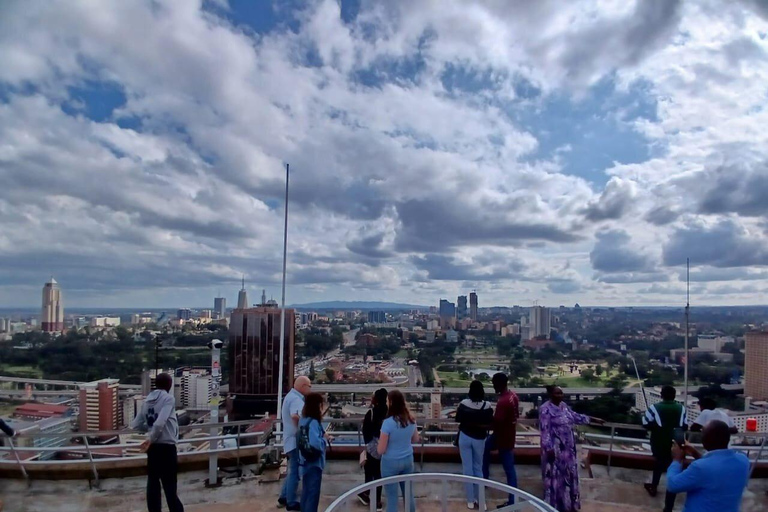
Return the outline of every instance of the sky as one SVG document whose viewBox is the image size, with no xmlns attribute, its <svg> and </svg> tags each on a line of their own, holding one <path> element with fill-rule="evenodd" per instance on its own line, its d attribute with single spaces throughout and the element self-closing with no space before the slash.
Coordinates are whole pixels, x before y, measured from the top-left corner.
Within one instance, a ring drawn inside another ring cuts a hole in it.
<svg viewBox="0 0 768 512">
<path fill-rule="evenodd" d="M 262 290 L 279 299 L 280 289 L 286 163 L 291 164 L 287 303 L 329 300 L 382 300 L 429 305 L 477 289 L 481 305 L 672 305 L 685 303 L 685 260 L 690 257 L 692 304 L 764 304 L 768 283 L 768 2 L 762 0 L 632 1 L 302 0 L 268 2 L 243 0 L 51 1 L 5 0 L 0 9 L 0 308 L 39 305 L 43 283 L 52 275 L 62 286 L 66 307 L 210 307 L 219 293 L 234 303 L 243 274 L 254 302 Z"/>
</svg>

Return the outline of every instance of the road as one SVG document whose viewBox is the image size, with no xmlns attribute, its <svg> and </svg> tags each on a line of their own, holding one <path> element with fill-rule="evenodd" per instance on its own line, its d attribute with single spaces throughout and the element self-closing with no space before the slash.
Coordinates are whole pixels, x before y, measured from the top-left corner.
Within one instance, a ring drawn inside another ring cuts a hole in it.
<svg viewBox="0 0 768 512">
<path fill-rule="evenodd" d="M 41 379 L 25 378 L 0 376 L 0 382 L 9 382 L 21 384 L 45 385 L 71 387 L 78 387 L 86 382 L 68 381 L 61 380 Z M 127 385 L 121 384 L 120 387 L 124 389 L 141 389 L 141 385 Z"/>
</svg>

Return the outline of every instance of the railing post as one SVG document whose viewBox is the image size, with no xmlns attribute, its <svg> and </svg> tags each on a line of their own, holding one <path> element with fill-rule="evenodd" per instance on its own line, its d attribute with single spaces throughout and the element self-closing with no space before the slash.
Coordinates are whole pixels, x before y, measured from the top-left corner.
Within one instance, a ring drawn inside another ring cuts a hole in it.
<svg viewBox="0 0 768 512">
<path fill-rule="evenodd" d="M 448 493 L 447 484 L 446 480 L 443 480 L 441 484 L 441 508 L 442 512 L 447 512 L 447 497 Z"/>
<path fill-rule="evenodd" d="M 487 510 L 486 503 L 486 489 L 485 485 L 478 485 L 478 509 L 480 512 L 484 512 Z"/>
<path fill-rule="evenodd" d="M 361 424 L 359 421 L 357 424 L 358 446 L 359 448 L 362 447 L 361 432 Z"/>
<path fill-rule="evenodd" d="M 29 483 L 29 477 L 27 472 L 21 461 L 20 457 L 14 446 L 13 438 L 8 437 L 9 445 L 19 467 L 22 474 L 27 482 Z"/>
<path fill-rule="evenodd" d="M 610 441 L 608 457 L 607 466 L 607 473 L 610 477 L 611 470 L 611 466 L 613 446 L 614 442 L 615 432 L 615 426 L 611 425 L 611 437 Z"/>
<path fill-rule="evenodd" d="M 765 445 L 766 439 L 764 436 L 763 438 L 755 460 L 751 465 L 749 477 L 751 478 L 753 473 L 759 462 Z"/>
<path fill-rule="evenodd" d="M 240 456 L 241 435 L 240 429 L 240 425 L 239 425 L 235 428 L 237 428 L 236 447 L 237 467 L 239 471 L 241 469 Z"/>
<path fill-rule="evenodd" d="M 415 499 L 413 495 L 412 481 L 404 481 L 404 512 L 414 512 L 410 507 L 411 499 Z"/>
<path fill-rule="evenodd" d="M 422 430 L 421 440 L 421 444 L 420 465 L 420 471 L 424 473 L 424 451 L 425 441 L 424 439 L 427 431 L 426 424 L 425 427 L 423 431 Z"/>
<path fill-rule="evenodd" d="M 82 437 L 83 439 L 92 468 L 93 473 L 95 481 L 95 487 L 99 488 L 99 477 L 96 465 L 91 451 L 89 441 L 88 443 L 87 435 L 84 434 Z"/>
</svg>

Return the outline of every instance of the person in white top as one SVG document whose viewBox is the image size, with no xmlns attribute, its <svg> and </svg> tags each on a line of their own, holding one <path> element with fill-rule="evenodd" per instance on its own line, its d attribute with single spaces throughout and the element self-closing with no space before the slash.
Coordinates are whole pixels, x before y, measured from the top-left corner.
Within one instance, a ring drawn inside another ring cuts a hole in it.
<svg viewBox="0 0 768 512">
<path fill-rule="evenodd" d="M 700 432 L 710 422 L 714 420 L 718 420 L 728 425 L 731 434 L 738 433 L 738 429 L 731 418 L 725 410 L 716 408 L 716 403 L 714 399 L 709 397 L 706 397 L 699 400 L 699 405 L 701 412 L 692 425 L 690 430 L 693 432 Z"/>
</svg>

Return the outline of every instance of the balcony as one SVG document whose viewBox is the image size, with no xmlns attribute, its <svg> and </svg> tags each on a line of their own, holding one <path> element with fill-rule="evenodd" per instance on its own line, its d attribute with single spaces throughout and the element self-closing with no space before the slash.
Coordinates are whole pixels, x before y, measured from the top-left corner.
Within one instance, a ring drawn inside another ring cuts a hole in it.
<svg viewBox="0 0 768 512">
<path fill-rule="evenodd" d="M 77 446 L 57 447 L 0 448 L 0 491 L 6 506 L 5 512 L 69 511 L 86 512 L 94 511 L 136 512 L 144 510 L 144 472 L 145 456 L 135 451 L 137 441 L 124 437 L 120 444 L 93 446 L 84 441 Z M 250 426 L 251 432 L 200 437 L 189 432 L 209 427 L 197 425 L 182 428 L 185 438 L 180 443 L 180 495 L 189 511 L 256 512 L 273 510 L 280 485 L 280 469 L 270 462 L 280 450 L 280 436 L 272 432 L 272 423 L 232 422 L 218 426 L 242 430 Z M 581 487 L 584 512 L 599 512 L 621 509 L 627 512 L 660 510 L 662 497 L 652 499 L 643 491 L 642 484 L 649 476 L 650 455 L 643 446 L 644 439 L 617 435 L 632 430 L 632 425 L 606 425 L 605 433 L 581 431 Z M 341 495 L 363 482 L 363 475 L 356 461 L 359 451 L 359 419 L 329 420 L 336 438 L 323 479 L 321 509 L 327 507 Z M 458 451 L 451 443 L 454 433 L 442 430 L 456 425 L 445 420 L 424 420 L 423 443 L 415 446 L 416 472 L 461 474 Z M 521 428 L 516 456 L 520 488 L 536 496 L 542 495 L 539 461 L 538 433 L 533 421 L 525 421 Z M 413 484 L 418 511 L 447 510 L 466 510 L 462 484 L 447 484 L 433 479 Z M 762 452 L 744 498 L 742 511 L 764 511 L 768 505 L 768 479 L 768 453 Z M 209 462 L 215 456 L 221 485 L 211 487 L 206 486 Z M 46 451 L 68 452 L 71 460 L 37 460 L 33 454 Z M 503 501 L 504 492 L 488 490 L 490 510 Z M 497 482 L 505 481 L 500 466 L 494 465 L 491 478 Z M 759 445 L 749 448 L 752 460 L 758 460 Z M 368 510 L 355 502 L 348 510 Z M 107 436 L 116 432 L 102 432 L 94 435 Z M 226 442 L 226 446 L 212 447 L 217 442 Z M 84 438 L 75 433 L 70 438 Z M 52 437 L 60 434 L 33 436 Z"/>
</svg>

